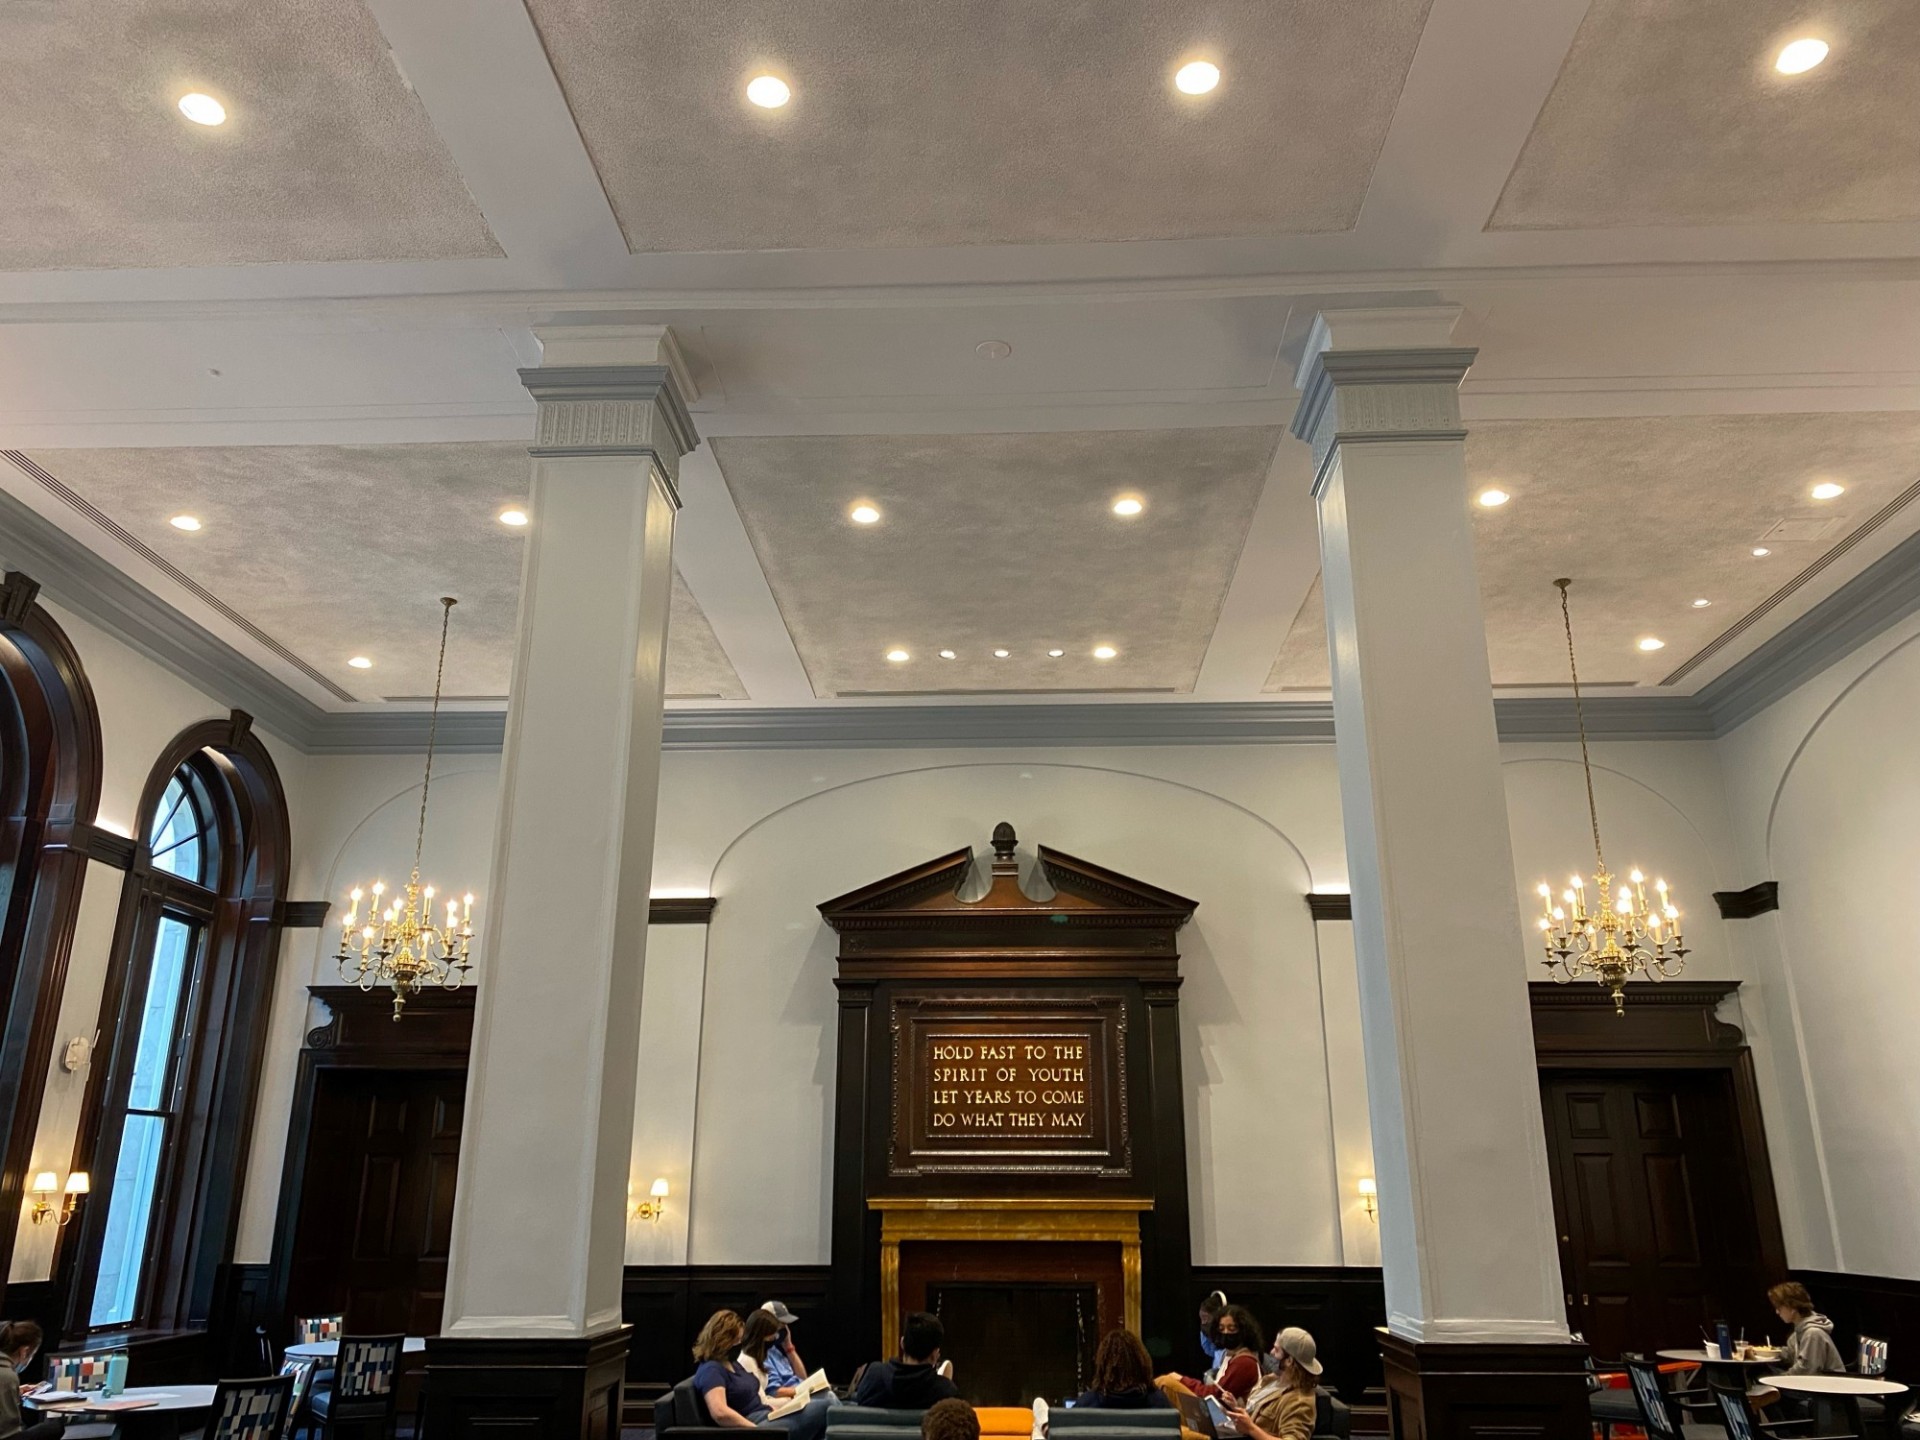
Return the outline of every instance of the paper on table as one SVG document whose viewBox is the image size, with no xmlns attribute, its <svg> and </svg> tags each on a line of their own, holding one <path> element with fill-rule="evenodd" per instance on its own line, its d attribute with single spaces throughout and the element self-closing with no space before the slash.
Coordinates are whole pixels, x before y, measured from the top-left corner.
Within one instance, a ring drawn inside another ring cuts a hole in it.
<svg viewBox="0 0 1920 1440">
<path fill-rule="evenodd" d="M 117 1412 L 152 1407 L 158 1403 L 157 1398 L 120 1398 L 118 1399 L 105 1399 L 94 1402 L 89 1408 L 96 1411 Z"/>
</svg>

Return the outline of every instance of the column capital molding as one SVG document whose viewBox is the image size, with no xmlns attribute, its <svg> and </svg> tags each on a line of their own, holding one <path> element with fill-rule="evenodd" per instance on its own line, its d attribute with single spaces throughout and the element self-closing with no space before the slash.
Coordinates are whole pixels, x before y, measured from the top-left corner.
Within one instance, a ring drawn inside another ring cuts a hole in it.
<svg viewBox="0 0 1920 1440">
<path fill-rule="evenodd" d="M 528 453 L 535 458 L 638 456 L 653 459 L 666 481 L 676 509 L 680 503 L 676 490 L 679 460 L 701 443 L 680 379 L 680 366 L 664 363 L 551 365 L 519 370 L 519 378 L 537 403 L 536 435 Z"/>
<path fill-rule="evenodd" d="M 1458 400 L 1458 386 L 1478 354 L 1474 347 L 1430 346 L 1409 348 L 1310 351 L 1300 367 L 1299 384 L 1301 396 L 1291 427 L 1293 435 L 1311 444 L 1314 456 L 1316 493 L 1330 457 L 1341 444 L 1464 439 Z"/>
</svg>

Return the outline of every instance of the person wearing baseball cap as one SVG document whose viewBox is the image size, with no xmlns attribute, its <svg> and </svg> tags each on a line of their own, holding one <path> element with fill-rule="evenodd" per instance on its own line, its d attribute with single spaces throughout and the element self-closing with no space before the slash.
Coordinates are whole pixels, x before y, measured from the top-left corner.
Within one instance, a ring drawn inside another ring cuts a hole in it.
<svg viewBox="0 0 1920 1440">
<path fill-rule="evenodd" d="M 779 1394 L 786 1387 L 798 1387 L 808 1372 L 795 1347 L 790 1328 L 798 1317 L 784 1303 L 777 1300 L 768 1300 L 760 1308 L 777 1322 L 780 1329 L 767 1348 L 764 1366 L 769 1393 Z M 792 1388 L 787 1388 L 784 1393 L 793 1393 Z"/>
<path fill-rule="evenodd" d="M 1280 1366 L 1277 1373 L 1262 1380 L 1249 1395 L 1244 1410 L 1227 1407 L 1245 1440 L 1311 1440 L 1317 1416 L 1317 1382 L 1323 1368 L 1317 1357 L 1317 1347 L 1311 1334 L 1300 1327 L 1286 1327 L 1275 1337 L 1271 1353 Z"/>
</svg>

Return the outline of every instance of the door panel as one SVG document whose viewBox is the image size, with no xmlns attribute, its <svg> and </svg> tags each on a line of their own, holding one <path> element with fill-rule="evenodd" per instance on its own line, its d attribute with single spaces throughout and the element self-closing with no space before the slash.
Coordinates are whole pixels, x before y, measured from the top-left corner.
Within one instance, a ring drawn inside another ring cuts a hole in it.
<svg viewBox="0 0 1920 1440">
<path fill-rule="evenodd" d="M 1729 1076 L 1718 1070 L 1543 1074 L 1542 1093 L 1569 1320 L 1602 1359 L 1698 1343 L 1702 1329 L 1721 1317 L 1737 1325 L 1763 1325 L 1765 1277 L 1760 1269 L 1759 1234 Z"/>
<path fill-rule="evenodd" d="M 363 1332 L 436 1334 L 441 1320 L 464 1102 L 465 1073 L 440 1071 L 346 1071 L 323 1074 L 316 1091 L 289 1296 L 294 1315 L 345 1313 L 348 1328 Z"/>
</svg>

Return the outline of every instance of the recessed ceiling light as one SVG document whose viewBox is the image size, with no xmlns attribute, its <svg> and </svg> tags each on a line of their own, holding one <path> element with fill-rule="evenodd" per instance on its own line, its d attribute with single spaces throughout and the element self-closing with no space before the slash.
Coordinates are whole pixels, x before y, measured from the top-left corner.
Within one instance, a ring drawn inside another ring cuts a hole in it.
<svg viewBox="0 0 1920 1440">
<path fill-rule="evenodd" d="M 939 659 L 948 660 L 953 660 L 957 658 L 956 652 L 950 649 L 943 649 L 938 652 Z"/>
<path fill-rule="evenodd" d="M 861 503 L 854 506 L 849 512 L 849 517 L 856 523 L 863 525 L 870 525 L 878 522 L 881 517 L 880 511 L 870 503 Z"/>
<path fill-rule="evenodd" d="M 172 516 L 169 522 L 176 529 L 187 532 L 196 532 L 202 529 L 202 523 L 197 517 L 187 514 Z"/>
<path fill-rule="evenodd" d="M 1751 554 L 1756 558 L 1763 558 L 1768 556 L 1773 552 L 1767 547 L 1762 546 L 1752 548 Z"/>
<path fill-rule="evenodd" d="M 1003 648 L 995 648 L 992 653 L 995 658 L 1000 659 L 1009 658 L 1011 652 Z"/>
<path fill-rule="evenodd" d="M 1644 652 L 1653 652 L 1664 648 L 1665 642 L 1656 637 L 1649 636 L 1640 638 L 1637 642 L 1638 648 Z"/>
<path fill-rule="evenodd" d="M 372 668 L 373 662 L 369 657 L 357 655 L 349 658 L 348 663 L 350 667 L 363 670 Z"/>
<path fill-rule="evenodd" d="M 1477 503 L 1484 508 L 1496 508 L 1507 503 L 1511 498 L 1509 493 L 1496 487 L 1492 487 L 1481 491 L 1477 497 Z"/>
<path fill-rule="evenodd" d="M 1704 598 L 1696 598 L 1692 603 L 1692 608 L 1700 609 L 1709 607 L 1712 603 L 1710 599 Z"/>
<path fill-rule="evenodd" d="M 225 107 L 215 98 L 200 92 L 193 92 L 182 96 L 178 102 L 179 111 L 191 121 L 202 126 L 217 126 L 225 122 L 227 115 Z"/>
<path fill-rule="evenodd" d="M 1206 94 L 1216 88 L 1220 79 L 1220 72 L 1217 66 L 1204 60 L 1196 60 L 1183 65 L 1176 73 L 1174 80 L 1177 88 L 1184 93 L 1192 95 Z"/>
<path fill-rule="evenodd" d="M 771 75 L 761 75 L 751 80 L 746 87 L 747 98 L 758 107 L 771 109 L 779 108 L 787 104 L 790 98 L 790 88 L 783 80 Z"/>
<path fill-rule="evenodd" d="M 903 649 L 894 649 L 887 652 L 886 659 L 894 663 L 904 663 L 910 659 L 909 652 Z"/>
<path fill-rule="evenodd" d="M 524 510 L 517 508 L 509 508 L 500 512 L 497 518 L 503 525 L 517 528 L 526 526 L 529 522 L 529 517 Z"/>
<path fill-rule="evenodd" d="M 1111 508 L 1115 515 L 1123 517 L 1133 517 L 1142 513 L 1144 509 L 1144 503 L 1139 497 L 1125 496 L 1115 500 Z"/>
<path fill-rule="evenodd" d="M 1775 60 L 1775 69 L 1782 74 L 1793 75 L 1804 73 L 1816 67 L 1826 59 L 1829 53 L 1829 43 L 1817 38 L 1803 37 L 1790 42 L 1781 49 Z"/>
<path fill-rule="evenodd" d="M 1064 656 L 1065 652 L 1062 648 L 1049 649 L 1047 653 L 1050 658 L 1060 658 Z"/>
<path fill-rule="evenodd" d="M 1108 660 L 1115 658 L 1117 654 L 1116 648 L 1110 645 L 1101 645 L 1094 648 L 1092 653 L 1095 659 Z"/>
<path fill-rule="evenodd" d="M 1813 499 L 1823 501 L 1837 498 L 1845 492 L 1845 486 L 1836 482 L 1828 481 L 1816 484 L 1810 489 L 1810 494 Z"/>
</svg>

